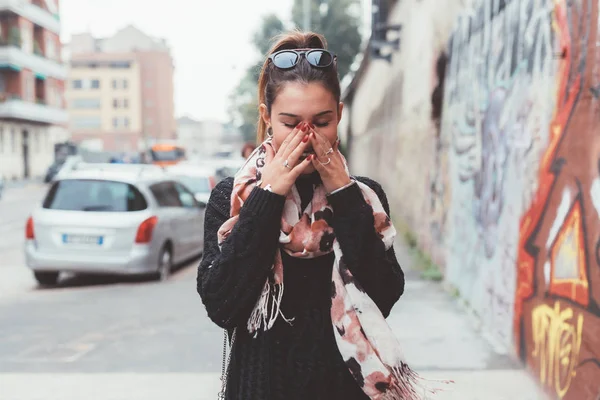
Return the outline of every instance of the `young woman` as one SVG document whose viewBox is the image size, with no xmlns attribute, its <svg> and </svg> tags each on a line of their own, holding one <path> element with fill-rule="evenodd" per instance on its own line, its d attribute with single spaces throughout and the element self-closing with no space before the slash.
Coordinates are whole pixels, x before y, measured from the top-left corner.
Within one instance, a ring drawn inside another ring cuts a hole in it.
<svg viewBox="0 0 600 400">
<path fill-rule="evenodd" d="M 205 217 L 205 251 L 198 272 L 197 289 L 211 319 L 233 336 L 225 398 L 231 400 L 412 399 L 415 376 L 405 364 L 397 342 L 385 320 L 404 288 L 404 275 L 391 247 L 396 232 L 389 218 L 389 206 L 382 187 L 370 178 L 350 177 L 345 160 L 338 150 L 337 126 L 343 110 L 335 55 L 327 50 L 325 39 L 318 34 L 295 32 L 280 37 L 263 66 L 259 82 L 260 116 L 258 135 L 259 145 L 236 176 L 219 183 L 211 195 Z"/>
</svg>

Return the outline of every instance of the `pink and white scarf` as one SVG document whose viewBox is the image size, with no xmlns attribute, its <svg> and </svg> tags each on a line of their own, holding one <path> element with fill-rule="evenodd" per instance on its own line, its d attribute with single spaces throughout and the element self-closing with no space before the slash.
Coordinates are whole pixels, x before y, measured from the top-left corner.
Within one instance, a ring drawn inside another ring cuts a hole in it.
<svg viewBox="0 0 600 400">
<path fill-rule="evenodd" d="M 423 399 L 427 393 L 436 393 L 435 389 L 426 388 L 422 379 L 408 367 L 399 343 L 379 309 L 354 278 L 345 263 L 339 243 L 335 240 L 333 230 L 321 216 L 323 211 L 333 212 L 327 200 L 323 184 L 315 188 L 312 200 L 305 210 L 301 210 L 301 200 L 295 185 L 286 198 L 281 223 L 280 248 L 293 257 L 314 258 L 333 251 L 335 255 L 332 278 L 335 292 L 332 296 L 331 314 L 334 333 L 338 348 L 353 376 L 366 395 L 372 399 L 383 400 L 394 399 L 410 400 Z M 219 245 L 228 237 L 239 217 L 240 210 L 252 190 L 260 180 L 262 168 L 273 159 L 275 152 L 270 138 L 256 149 L 245 164 L 235 176 L 231 201 L 230 219 L 223 224 L 218 233 Z M 268 279 L 247 323 L 248 332 L 256 334 L 259 329 L 267 330 L 271 328 L 279 315 L 290 324 L 294 322 L 282 314 L 280 306 L 284 290 L 283 269 L 280 249 L 275 256 L 272 272 L 272 279 Z M 357 182 L 366 201 L 373 209 L 376 231 L 387 249 L 392 246 L 396 232 L 377 195 L 371 188 L 361 182 Z"/>
</svg>

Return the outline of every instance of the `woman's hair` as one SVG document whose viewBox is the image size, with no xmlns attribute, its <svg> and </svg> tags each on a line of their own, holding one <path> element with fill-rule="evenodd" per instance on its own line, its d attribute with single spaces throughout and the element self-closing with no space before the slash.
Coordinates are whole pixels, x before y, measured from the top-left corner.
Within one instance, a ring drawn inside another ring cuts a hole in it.
<svg viewBox="0 0 600 400">
<path fill-rule="evenodd" d="M 261 70 L 258 87 L 258 104 L 265 104 L 270 115 L 272 105 L 277 95 L 286 82 L 300 82 L 305 83 L 318 82 L 331 92 L 338 103 L 340 99 L 340 82 L 335 64 L 325 68 L 318 68 L 311 66 L 303 56 L 295 67 L 288 69 L 280 69 L 274 66 L 267 57 L 280 50 L 316 48 L 327 49 L 327 42 L 323 35 L 311 32 L 294 31 L 282 34 L 274 38 L 275 43 L 270 50 Z M 257 142 L 262 143 L 265 139 L 267 126 L 262 117 L 258 117 Z"/>
</svg>

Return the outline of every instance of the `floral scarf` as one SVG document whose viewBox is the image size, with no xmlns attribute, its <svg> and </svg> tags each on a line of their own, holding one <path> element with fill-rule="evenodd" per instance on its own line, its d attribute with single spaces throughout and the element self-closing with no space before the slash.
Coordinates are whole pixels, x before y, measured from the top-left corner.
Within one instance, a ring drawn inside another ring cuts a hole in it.
<svg viewBox="0 0 600 400">
<path fill-rule="evenodd" d="M 337 346 L 349 370 L 366 395 L 376 400 L 398 399 L 409 400 L 422 398 L 425 393 L 436 393 L 434 389 L 425 388 L 421 378 L 408 367 L 398 341 L 377 306 L 354 278 L 344 261 L 343 254 L 332 229 L 323 216 L 334 213 L 327 200 L 323 184 L 315 188 L 312 200 L 305 210 L 301 210 L 301 200 L 295 185 L 286 198 L 281 222 L 280 249 L 294 257 L 305 258 L 314 258 L 333 251 L 335 256 L 332 278 L 332 301 L 331 314 Z M 227 238 L 239 218 L 240 209 L 252 190 L 260 180 L 262 168 L 272 160 L 275 154 L 272 142 L 268 140 L 258 147 L 235 176 L 231 201 L 230 219 L 223 224 L 218 233 L 219 245 Z M 256 334 L 259 329 L 267 330 L 271 328 L 279 315 L 288 323 L 294 322 L 282 314 L 280 307 L 284 289 L 282 260 L 280 250 L 275 255 L 271 279 L 267 280 L 247 324 L 248 332 Z M 357 182 L 366 201 L 373 209 L 376 230 L 387 250 L 392 246 L 396 232 L 377 195 L 371 188 L 361 182 Z"/>
</svg>

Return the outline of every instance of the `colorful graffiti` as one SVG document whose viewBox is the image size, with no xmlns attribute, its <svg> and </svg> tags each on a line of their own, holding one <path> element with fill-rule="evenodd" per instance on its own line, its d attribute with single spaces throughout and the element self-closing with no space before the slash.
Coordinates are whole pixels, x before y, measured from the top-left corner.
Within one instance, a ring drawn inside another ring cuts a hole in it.
<svg viewBox="0 0 600 400">
<path fill-rule="evenodd" d="M 515 294 L 519 219 L 529 205 L 537 188 L 538 164 L 548 141 L 548 128 L 555 108 L 554 83 L 558 62 L 554 57 L 555 33 L 552 28 L 551 17 L 554 2 L 550 0 L 523 0 L 497 1 L 479 1 L 459 19 L 450 47 L 450 60 L 447 73 L 441 136 L 451 143 L 449 158 L 451 174 L 451 203 L 448 209 L 446 276 L 481 317 L 484 325 L 495 340 L 509 347 L 513 345 L 512 326 Z"/>
<path fill-rule="evenodd" d="M 598 0 L 480 0 L 459 19 L 452 37 L 445 87 L 442 132 L 453 143 L 449 152 L 451 199 L 448 209 L 446 252 L 446 276 L 479 315 L 490 336 L 509 347 L 514 346 L 524 361 L 533 369 L 548 392 L 558 399 L 598 399 L 600 392 L 600 277 L 600 48 Z"/>
<path fill-rule="evenodd" d="M 600 194 L 598 183 L 600 176 L 600 106 L 595 90 L 600 80 L 600 37 L 597 32 L 600 22 L 597 0 L 557 1 L 553 15 L 562 59 L 558 73 L 557 108 L 549 128 L 551 140 L 540 164 L 539 187 L 531 206 L 521 219 L 519 252 L 517 262 L 518 278 L 515 304 L 514 325 L 522 358 L 539 373 L 541 381 L 561 399 L 597 398 L 600 388 L 600 337 L 597 332 L 600 327 L 600 261 L 598 255 L 600 232 Z M 539 333 L 538 311 L 553 305 L 556 330 L 553 335 L 554 352 L 537 352 L 531 350 Z M 558 317 L 558 309 L 563 309 L 568 318 Z"/>
</svg>

